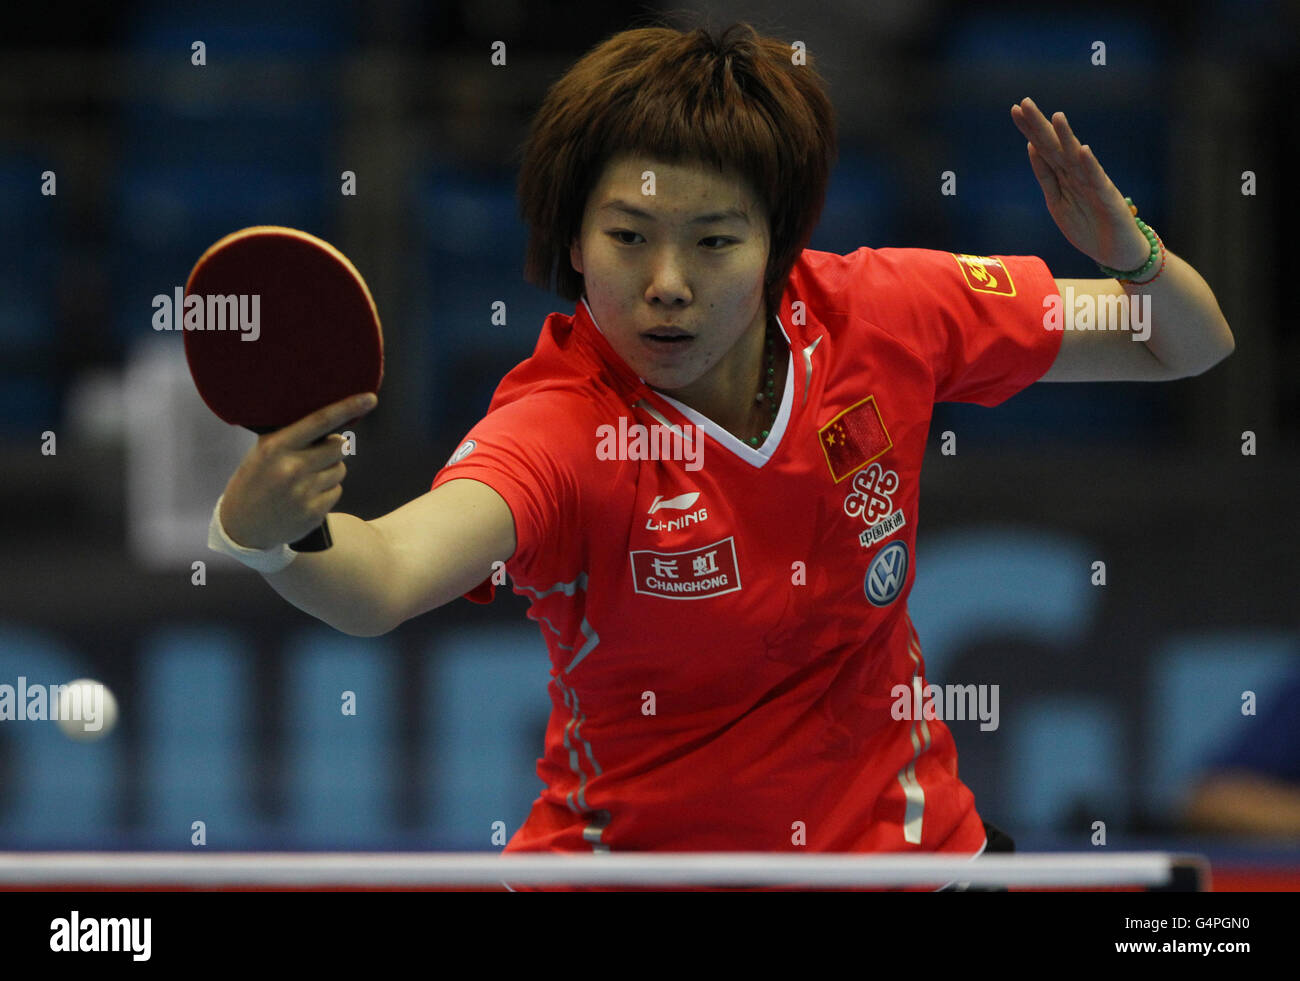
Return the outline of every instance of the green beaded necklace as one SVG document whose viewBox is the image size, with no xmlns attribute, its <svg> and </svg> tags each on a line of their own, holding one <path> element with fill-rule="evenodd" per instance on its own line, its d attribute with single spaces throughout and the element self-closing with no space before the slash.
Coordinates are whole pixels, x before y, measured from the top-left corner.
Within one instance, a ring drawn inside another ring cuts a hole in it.
<svg viewBox="0 0 1300 981">
<path fill-rule="evenodd" d="M 765 349 L 766 353 L 764 378 L 765 390 L 756 395 L 755 402 L 760 405 L 766 400 L 771 410 L 771 416 L 767 429 L 762 430 L 760 437 L 750 437 L 748 441 L 754 447 L 759 446 L 761 441 L 765 441 L 769 435 L 776 418 L 778 410 L 778 404 L 774 394 L 775 378 L 773 343 L 773 334 L 769 323 L 765 332 Z"/>
</svg>

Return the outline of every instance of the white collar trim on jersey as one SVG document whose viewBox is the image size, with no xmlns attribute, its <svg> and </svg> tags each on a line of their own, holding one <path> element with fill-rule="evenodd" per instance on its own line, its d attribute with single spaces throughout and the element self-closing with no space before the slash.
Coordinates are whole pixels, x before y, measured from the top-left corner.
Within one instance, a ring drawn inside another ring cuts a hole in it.
<svg viewBox="0 0 1300 981">
<path fill-rule="evenodd" d="M 763 444 L 756 448 L 743 441 L 713 421 L 692 408 L 659 391 L 655 394 L 675 407 L 694 424 L 744 461 L 756 467 L 761 467 L 770 459 L 781 442 L 790 419 L 793 400 L 793 386 L 794 366 L 792 352 L 789 359 L 781 405 L 772 429 Z"/>
<path fill-rule="evenodd" d="M 789 337 L 778 315 L 773 316 L 786 342 L 788 352 L 788 366 L 781 404 L 775 421 L 767 439 L 757 448 L 751 446 L 696 410 L 661 392 L 655 391 L 656 395 L 675 407 L 695 425 L 737 456 L 756 467 L 763 466 L 779 446 L 789 422 L 792 411 L 794 366 L 793 351 Z M 584 294 L 581 299 L 593 324 L 604 335 Z M 638 375 L 638 380 L 645 384 L 645 380 Z"/>
</svg>

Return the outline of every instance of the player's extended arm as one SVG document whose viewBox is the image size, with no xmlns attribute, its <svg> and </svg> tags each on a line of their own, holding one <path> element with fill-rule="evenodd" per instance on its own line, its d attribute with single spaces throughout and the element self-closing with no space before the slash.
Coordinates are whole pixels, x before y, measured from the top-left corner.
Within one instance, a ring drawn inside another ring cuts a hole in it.
<svg viewBox="0 0 1300 981">
<path fill-rule="evenodd" d="M 1065 330 L 1057 359 L 1041 381 L 1125 381 L 1168 380 L 1198 375 L 1233 353 L 1234 337 L 1211 290 L 1196 270 L 1166 248 L 1166 267 L 1154 281 L 1141 284 L 1121 283 L 1114 279 L 1056 280 L 1064 308 L 1088 293 L 1096 313 L 1095 330 Z M 1011 109 L 1013 120 L 1027 140 L 1030 165 L 1041 186 L 1049 212 L 1070 243 L 1097 262 L 1112 269 L 1135 270 L 1147 260 L 1150 249 L 1122 196 L 1088 146 L 1080 144 L 1063 113 L 1056 113 L 1050 122 L 1028 97 Z M 1105 298 L 1148 296 L 1150 319 L 1139 333 L 1131 315 L 1132 303 L 1122 309 Z"/>
<path fill-rule="evenodd" d="M 260 549 L 295 540 L 329 515 L 333 547 L 323 552 L 302 552 L 280 572 L 264 574 L 269 584 L 294 606 L 343 632 L 363 637 L 383 634 L 412 617 L 442 605 L 468 591 L 490 576 L 493 561 L 510 559 L 516 547 L 513 517 L 504 500 L 486 484 L 470 479 L 452 480 L 378 519 L 366 521 L 350 514 L 329 512 L 339 498 L 345 470 L 339 438 L 316 441 L 375 405 L 373 395 L 363 400 L 344 400 L 259 440 L 228 483 L 222 500 L 221 519 L 227 535 L 240 546 Z"/>
<path fill-rule="evenodd" d="M 418 615 L 441 606 L 468 592 L 492 574 L 493 562 L 509 560 L 516 546 L 512 514 L 503 499 L 489 486 L 473 479 L 451 480 L 382 517 L 368 521 L 346 513 L 329 513 L 333 547 L 327 552 L 302 553 L 284 570 L 264 577 L 288 602 L 343 632 L 358 636 L 377 636 Z"/>
</svg>

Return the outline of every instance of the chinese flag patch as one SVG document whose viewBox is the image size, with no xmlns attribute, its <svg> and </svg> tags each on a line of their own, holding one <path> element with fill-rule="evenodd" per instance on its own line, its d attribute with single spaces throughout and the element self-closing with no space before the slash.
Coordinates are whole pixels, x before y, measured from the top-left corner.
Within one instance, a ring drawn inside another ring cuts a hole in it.
<svg viewBox="0 0 1300 981">
<path fill-rule="evenodd" d="M 998 258 L 953 253 L 965 276 L 968 286 L 974 291 L 1010 296 L 1016 296 L 1016 291 L 1008 271 Z"/>
<path fill-rule="evenodd" d="M 819 438 L 834 480 L 837 484 L 891 448 L 892 442 L 885 428 L 873 395 L 869 396 L 842 412 L 819 430 Z"/>
</svg>

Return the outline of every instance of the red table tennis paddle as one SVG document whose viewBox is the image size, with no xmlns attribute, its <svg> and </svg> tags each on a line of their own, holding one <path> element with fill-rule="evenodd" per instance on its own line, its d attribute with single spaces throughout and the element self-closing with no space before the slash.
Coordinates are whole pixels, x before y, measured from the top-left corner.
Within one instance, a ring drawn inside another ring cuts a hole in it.
<svg viewBox="0 0 1300 981">
<path fill-rule="evenodd" d="M 344 255 L 328 243 L 303 231 L 277 226 L 254 226 L 227 235 L 208 248 L 196 263 L 186 284 L 184 346 L 190 371 L 201 398 L 220 419 L 262 434 L 277 430 L 350 395 L 378 391 L 384 369 L 381 327 L 374 301 L 360 273 Z M 326 522 L 320 528 L 290 546 L 297 551 L 323 551 L 332 545 Z M 199 297 L 198 309 L 189 301 Z"/>
</svg>

